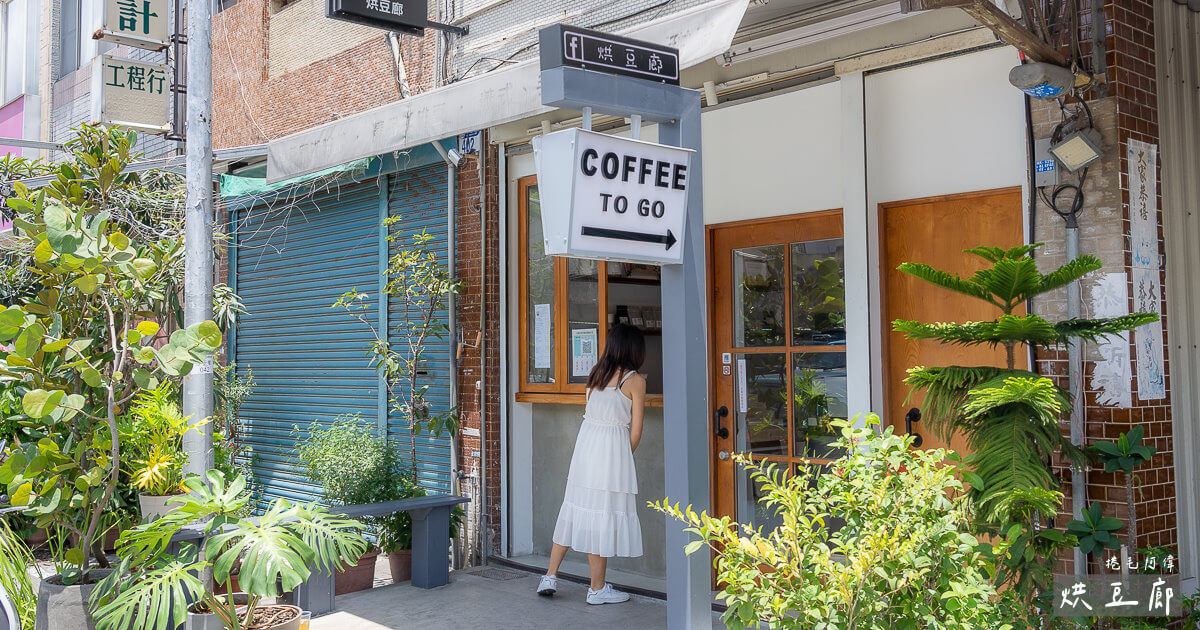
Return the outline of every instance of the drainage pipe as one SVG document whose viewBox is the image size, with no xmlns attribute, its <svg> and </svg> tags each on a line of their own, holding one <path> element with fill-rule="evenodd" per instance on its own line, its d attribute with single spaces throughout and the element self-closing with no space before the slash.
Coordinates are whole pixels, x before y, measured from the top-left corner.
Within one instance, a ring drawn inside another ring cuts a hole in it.
<svg viewBox="0 0 1200 630">
<path fill-rule="evenodd" d="M 487 484 L 487 426 L 486 422 L 487 384 L 486 368 L 487 316 L 486 298 L 487 294 L 487 240 L 486 169 L 485 162 L 488 150 L 488 144 L 485 131 L 481 130 L 478 142 L 478 173 L 479 183 L 478 202 L 480 225 L 480 295 L 479 322 L 480 340 L 478 349 L 480 365 L 478 388 L 479 396 L 479 441 L 480 445 L 479 466 L 476 476 L 478 484 L 478 493 L 480 516 L 478 521 L 480 529 L 479 546 L 479 557 L 482 564 L 486 564 L 490 553 L 489 514 Z"/>
<path fill-rule="evenodd" d="M 447 195 L 446 203 L 447 213 L 447 243 L 446 247 L 447 271 L 450 277 L 456 277 L 456 194 L 457 160 L 451 156 L 438 140 L 432 143 L 447 165 L 446 185 Z M 457 326 L 457 302 L 455 293 L 449 293 L 447 297 L 447 314 L 449 362 L 449 397 L 452 406 L 457 406 L 458 398 Z M 459 465 L 459 431 L 450 437 L 450 493 L 460 494 L 461 471 Z M 452 563 L 456 567 L 462 566 L 459 544 L 452 545 L 453 555 Z"/>
<path fill-rule="evenodd" d="M 1071 443 L 1077 447 L 1083 448 L 1085 432 L 1083 384 L 1082 348 L 1080 343 L 1070 343 L 1068 347 L 1068 370 L 1069 390 L 1071 397 L 1070 432 Z M 1081 518 L 1086 508 L 1086 476 L 1085 469 L 1077 465 L 1071 465 L 1072 501 L 1072 513 L 1074 518 Z M 1079 256 L 1079 229 L 1075 212 L 1067 216 L 1066 239 L 1066 256 L 1068 261 L 1073 260 Z M 1068 320 L 1078 318 L 1080 313 L 1081 289 L 1079 282 L 1075 281 L 1068 286 L 1067 309 Z M 1075 576 L 1087 575 L 1087 558 L 1077 546 L 1074 550 L 1074 558 Z"/>
</svg>

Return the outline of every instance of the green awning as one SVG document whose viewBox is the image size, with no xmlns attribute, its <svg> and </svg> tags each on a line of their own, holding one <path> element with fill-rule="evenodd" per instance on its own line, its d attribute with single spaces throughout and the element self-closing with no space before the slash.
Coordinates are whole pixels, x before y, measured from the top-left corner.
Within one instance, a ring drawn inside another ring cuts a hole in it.
<svg viewBox="0 0 1200 630">
<path fill-rule="evenodd" d="M 377 159 L 372 157 L 357 160 L 330 168 L 314 173 L 289 179 L 273 184 L 267 184 L 265 178 L 240 176 L 224 174 L 220 175 L 220 193 L 222 198 L 227 199 L 249 196 L 259 196 L 289 188 L 323 177 L 334 174 L 363 174 L 370 167 L 372 160 Z"/>
</svg>

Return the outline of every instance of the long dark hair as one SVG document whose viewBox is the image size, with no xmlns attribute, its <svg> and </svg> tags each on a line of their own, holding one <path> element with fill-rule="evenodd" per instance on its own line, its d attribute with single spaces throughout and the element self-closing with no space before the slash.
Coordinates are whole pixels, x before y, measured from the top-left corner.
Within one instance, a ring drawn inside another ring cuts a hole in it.
<svg viewBox="0 0 1200 630">
<path fill-rule="evenodd" d="M 641 330 L 631 325 L 618 323 L 608 332 L 604 352 L 590 373 L 586 385 L 587 389 L 604 389 L 616 374 L 639 370 L 645 358 L 645 340 Z"/>
</svg>

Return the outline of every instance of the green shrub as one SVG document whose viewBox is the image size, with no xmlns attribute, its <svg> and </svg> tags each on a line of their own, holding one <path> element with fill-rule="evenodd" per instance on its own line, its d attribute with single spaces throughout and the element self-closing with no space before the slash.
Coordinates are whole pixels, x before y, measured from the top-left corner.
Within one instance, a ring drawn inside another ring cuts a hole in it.
<svg viewBox="0 0 1200 630">
<path fill-rule="evenodd" d="M 776 628 L 831 630 L 901 628 L 975 629 L 1005 627 L 995 606 L 997 595 L 990 576 L 995 567 L 979 550 L 979 541 L 969 532 L 969 507 L 948 450 L 914 450 L 911 437 L 894 435 L 890 426 L 879 435 L 871 428 L 833 422 L 841 437 L 833 444 L 846 452 L 823 472 L 808 466 L 793 474 L 771 464 L 755 463 L 742 454 L 736 457 L 763 489 L 766 508 L 775 511 L 780 525 L 772 532 L 670 505 L 669 498 L 651 506 L 686 523 L 686 530 L 700 537 L 685 548 L 691 554 L 707 546 L 714 551 L 721 598 L 729 606 L 724 620 L 730 628 L 757 628 L 761 622 Z M 877 424 L 879 419 L 871 415 L 867 425 Z"/>
</svg>

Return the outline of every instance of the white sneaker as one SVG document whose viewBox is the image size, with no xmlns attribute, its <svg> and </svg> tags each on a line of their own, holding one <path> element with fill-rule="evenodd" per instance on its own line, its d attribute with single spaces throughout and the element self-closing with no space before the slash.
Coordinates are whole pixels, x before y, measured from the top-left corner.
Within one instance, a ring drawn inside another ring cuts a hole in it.
<svg viewBox="0 0 1200 630">
<path fill-rule="evenodd" d="M 594 605 L 627 602 L 630 598 L 629 594 L 615 590 L 610 584 L 606 583 L 601 589 L 597 590 L 588 589 L 586 603 Z"/>
<path fill-rule="evenodd" d="M 545 575 L 542 576 L 537 590 L 537 594 L 543 596 L 552 596 L 556 593 L 557 587 L 557 581 L 556 576 Z"/>
</svg>

